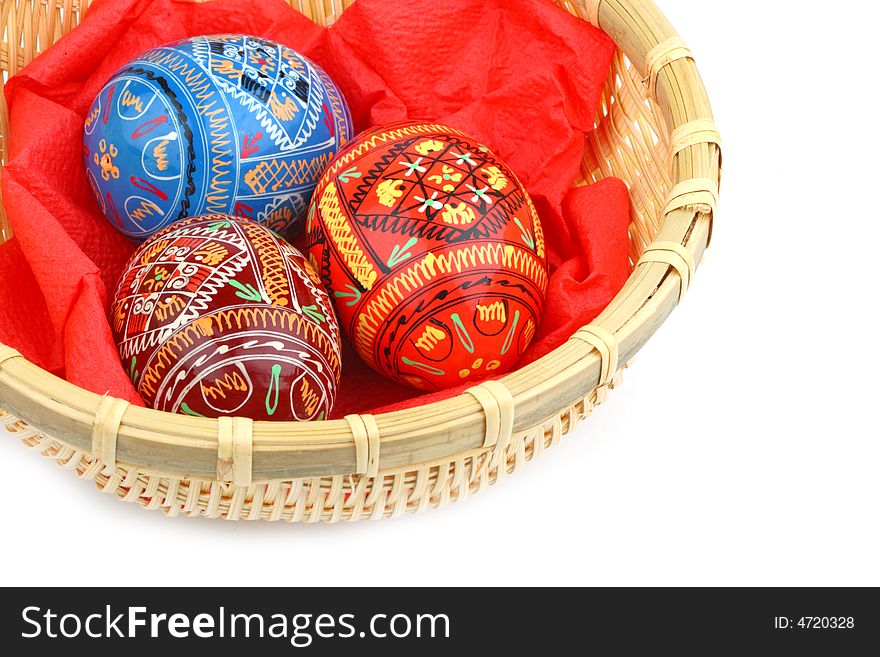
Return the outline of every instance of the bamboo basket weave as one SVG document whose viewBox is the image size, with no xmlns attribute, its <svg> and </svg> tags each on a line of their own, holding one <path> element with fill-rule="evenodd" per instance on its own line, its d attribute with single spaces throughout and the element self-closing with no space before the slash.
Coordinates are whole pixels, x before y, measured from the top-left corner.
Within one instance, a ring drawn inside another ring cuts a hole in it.
<svg viewBox="0 0 880 657">
<path fill-rule="evenodd" d="M 650 0 L 572 0 L 557 3 L 569 12 L 604 29 L 619 46 L 597 115 L 597 126 L 584 151 L 579 185 L 614 175 L 628 183 L 633 205 L 629 254 L 635 268 L 624 288 L 598 319 L 549 355 L 495 382 L 484 383 L 455 398 L 414 409 L 376 415 L 355 415 L 336 421 L 293 423 L 254 422 L 237 418 L 206 419 L 160 413 L 87 392 L 45 372 L 8 347 L 0 345 L 0 410 L 0 423 L 13 437 L 120 499 L 175 515 L 297 521 L 333 521 L 392 516 L 460 500 L 508 475 L 555 444 L 592 410 L 619 381 L 619 372 L 654 333 L 685 294 L 709 241 L 718 195 L 721 159 L 720 142 L 705 91 L 690 51 Z M 89 4 L 87 0 L 2 0 L 0 67 L 5 75 L 12 75 L 76 25 Z M 347 0 L 288 0 L 292 6 L 319 23 L 330 25 L 351 2 Z M 8 121 L 5 100 L 0 100 L 1 156 L 5 164 Z M 10 236 L 4 213 L 0 213 L 0 241 Z"/>
</svg>

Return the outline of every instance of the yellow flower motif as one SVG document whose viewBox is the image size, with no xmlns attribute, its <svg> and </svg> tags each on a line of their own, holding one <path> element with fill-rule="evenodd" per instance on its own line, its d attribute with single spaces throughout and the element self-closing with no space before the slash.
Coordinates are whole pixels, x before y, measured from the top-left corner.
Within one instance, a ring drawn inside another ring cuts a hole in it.
<svg viewBox="0 0 880 657">
<path fill-rule="evenodd" d="M 505 189 L 508 184 L 508 179 L 497 166 L 493 165 L 480 170 L 485 174 L 487 181 L 494 190 L 499 191 Z"/>
<path fill-rule="evenodd" d="M 217 265 L 227 257 L 228 251 L 222 244 L 216 243 L 209 243 L 193 253 L 195 260 L 207 266 L 212 267 Z"/>
<path fill-rule="evenodd" d="M 105 139 L 101 139 L 99 143 L 99 148 L 101 155 L 94 153 L 93 162 L 101 168 L 101 174 L 103 179 L 107 181 L 111 178 L 118 179 L 120 175 L 119 169 L 114 164 L 113 160 L 118 154 L 118 150 L 112 143 L 108 146 Z"/>
<path fill-rule="evenodd" d="M 273 92 L 268 101 L 274 115 L 279 119 L 285 121 L 290 121 L 300 111 L 291 97 L 286 97 L 283 103 L 274 92 Z"/>
<path fill-rule="evenodd" d="M 164 288 L 170 277 L 170 272 L 164 267 L 158 267 L 153 273 L 153 277 L 148 277 L 144 282 L 145 287 L 149 288 L 150 292 L 155 292 Z"/>
<path fill-rule="evenodd" d="M 485 322 L 492 322 L 497 321 L 503 323 L 507 323 L 507 316 L 505 304 L 501 301 L 497 301 L 486 305 L 479 304 L 476 306 L 480 321 Z"/>
<path fill-rule="evenodd" d="M 394 179 L 389 179 L 382 182 L 376 189 L 376 193 L 379 203 L 387 207 L 393 207 L 395 203 L 403 194 L 402 186 L 405 182 Z"/>
<path fill-rule="evenodd" d="M 441 141 L 432 139 L 423 141 L 416 145 L 415 149 L 420 155 L 427 156 L 429 153 L 443 150 L 444 145 Z"/>
<path fill-rule="evenodd" d="M 442 174 L 436 174 L 428 177 L 428 180 L 438 185 L 445 183 L 442 187 L 443 191 L 449 192 L 454 191 L 455 187 L 454 183 L 460 182 L 463 176 L 464 175 L 448 165 L 442 165 Z"/>
<path fill-rule="evenodd" d="M 444 209 L 441 214 L 443 221 L 448 224 L 455 225 L 469 225 L 476 219 L 475 214 L 472 208 L 463 202 L 455 206 L 448 204 L 444 205 Z"/>
<path fill-rule="evenodd" d="M 420 350 L 426 353 L 432 352 L 436 346 L 441 342 L 447 339 L 445 332 L 433 326 L 427 326 L 420 338 L 415 343 Z"/>
<path fill-rule="evenodd" d="M 211 67 L 215 74 L 225 76 L 232 79 L 237 79 L 241 77 L 242 71 L 235 68 L 232 62 L 224 59 L 216 60 L 211 62 Z"/>
</svg>

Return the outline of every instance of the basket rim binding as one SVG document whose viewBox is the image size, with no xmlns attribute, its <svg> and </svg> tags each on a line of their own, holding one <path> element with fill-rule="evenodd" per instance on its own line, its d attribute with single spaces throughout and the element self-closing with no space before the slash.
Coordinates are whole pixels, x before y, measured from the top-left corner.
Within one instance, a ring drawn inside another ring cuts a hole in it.
<svg viewBox="0 0 880 657">
<path fill-rule="evenodd" d="M 594 322 L 576 332 L 567 342 L 543 358 L 496 381 L 484 382 L 453 398 L 412 409 L 375 415 L 349 415 L 345 419 L 317 422 L 255 422 L 239 418 L 204 419 L 171 414 L 127 405 L 124 401 L 93 394 L 52 375 L 23 358 L 18 352 L 0 343 L 0 408 L 74 449 L 94 455 L 109 467 L 186 479 L 227 482 L 237 486 L 350 474 L 372 477 L 430 463 L 452 461 L 506 448 L 513 434 L 529 431 L 609 385 L 622 364 L 629 362 L 681 300 L 711 239 L 711 227 L 717 203 L 721 161 L 720 142 L 705 89 L 690 51 L 651 0 L 566 0 L 557 2 L 572 13 L 605 30 L 643 78 L 670 131 L 671 188 L 665 209 L 660 213 L 660 229 L 642 255 L 621 292 Z M 312 17 L 329 24 L 332 16 Z"/>
</svg>

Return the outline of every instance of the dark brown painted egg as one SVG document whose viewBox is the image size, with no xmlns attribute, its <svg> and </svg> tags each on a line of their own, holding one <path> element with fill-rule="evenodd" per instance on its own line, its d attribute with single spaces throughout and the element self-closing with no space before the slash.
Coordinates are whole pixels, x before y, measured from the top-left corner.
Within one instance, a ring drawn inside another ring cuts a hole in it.
<svg viewBox="0 0 880 657">
<path fill-rule="evenodd" d="M 176 222 L 141 245 L 130 260 L 118 284 L 110 318 L 120 357 L 141 397 L 154 409 L 199 416 L 237 416 L 263 420 L 321 420 L 331 414 L 341 373 L 339 330 L 331 303 L 310 263 L 300 252 L 260 224 L 223 215 L 206 215 Z"/>
</svg>

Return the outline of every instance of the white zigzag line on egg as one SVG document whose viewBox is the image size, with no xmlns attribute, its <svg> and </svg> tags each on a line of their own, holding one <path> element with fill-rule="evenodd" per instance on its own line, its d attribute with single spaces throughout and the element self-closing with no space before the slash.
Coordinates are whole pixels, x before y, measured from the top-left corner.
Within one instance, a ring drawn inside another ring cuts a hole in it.
<svg viewBox="0 0 880 657">
<path fill-rule="evenodd" d="M 185 311 L 174 325 L 175 329 L 179 326 L 196 318 L 200 315 L 209 311 L 208 303 L 218 290 L 225 285 L 238 273 L 247 268 L 250 259 L 246 257 L 240 257 L 215 270 L 211 275 L 200 287 Z"/>
<path fill-rule="evenodd" d="M 215 82 L 222 90 L 231 95 L 233 99 L 238 100 L 248 110 L 252 112 L 267 136 L 282 150 L 292 150 L 298 145 L 287 134 L 274 118 L 269 115 L 267 108 L 247 92 L 235 86 L 220 78 L 215 78 Z"/>
<path fill-rule="evenodd" d="M 121 358 L 126 359 L 148 348 L 152 348 L 163 342 L 180 327 L 199 317 L 201 311 L 207 311 L 209 302 L 212 296 L 236 274 L 245 269 L 246 263 L 238 267 L 226 266 L 222 269 L 217 269 L 210 279 L 204 283 L 192 298 L 186 309 L 174 323 L 160 329 L 156 329 L 125 341 L 119 346 Z M 212 277 L 219 275 L 216 279 Z"/>
<path fill-rule="evenodd" d="M 294 148 L 295 148 L 306 142 L 314 132 L 318 124 L 320 117 L 320 112 L 315 107 L 310 104 L 306 111 L 306 115 L 303 124 L 302 128 L 295 141 Z"/>
<path fill-rule="evenodd" d="M 175 331 L 185 324 L 197 318 L 203 311 L 208 312 L 208 303 L 215 293 L 237 274 L 247 268 L 248 260 L 245 256 L 234 260 L 214 270 L 210 278 L 204 282 L 188 303 L 186 309 L 174 323 L 160 329 L 156 329 L 124 341 L 119 347 L 121 358 L 126 359 L 146 349 L 151 348 L 164 341 Z M 229 239 L 229 244 L 244 243 L 237 234 L 220 233 L 227 237 L 240 239 Z M 192 233 L 197 234 L 202 231 L 197 230 Z"/>
<path fill-rule="evenodd" d="M 309 103 L 306 109 L 306 116 L 296 139 L 295 148 L 299 146 L 310 138 L 318 124 L 321 112 L 319 108 L 324 104 L 324 96 L 322 90 L 323 82 L 317 74 L 313 67 L 306 62 L 306 69 L 309 74 L 309 88 L 310 92 Z"/>
<path fill-rule="evenodd" d="M 295 139 L 291 139 L 281 126 L 269 113 L 266 106 L 262 104 L 247 91 L 240 88 L 219 77 L 215 78 L 217 85 L 234 99 L 240 101 L 245 108 L 252 112 L 269 138 L 283 151 L 296 149 L 310 138 L 319 124 L 321 116 L 320 107 L 324 100 L 320 85 L 314 82 L 319 80 L 310 70 L 311 88 L 310 102 L 305 110 L 306 114 L 299 132 Z"/>
<path fill-rule="evenodd" d="M 202 39 L 197 39 L 192 43 L 191 57 L 206 71 L 211 74 L 209 65 L 210 57 L 210 44 L 203 36 Z"/>
<path fill-rule="evenodd" d="M 289 200 L 295 212 L 299 212 L 306 201 L 305 197 L 301 194 L 294 192 L 286 195 L 275 197 L 270 203 L 266 205 L 263 211 L 258 211 L 257 216 L 257 221 L 261 223 L 265 223 L 273 212 Z"/>
<path fill-rule="evenodd" d="M 180 327 L 199 317 L 201 311 L 207 311 L 209 302 L 212 296 L 236 274 L 246 268 L 246 262 L 238 267 L 226 266 L 222 269 L 217 269 L 210 279 L 204 283 L 192 298 L 186 309 L 174 323 L 159 329 L 155 329 L 123 342 L 119 347 L 121 358 L 126 359 L 148 348 L 152 348 L 163 342 Z M 215 280 L 213 276 L 218 276 Z"/>
</svg>

